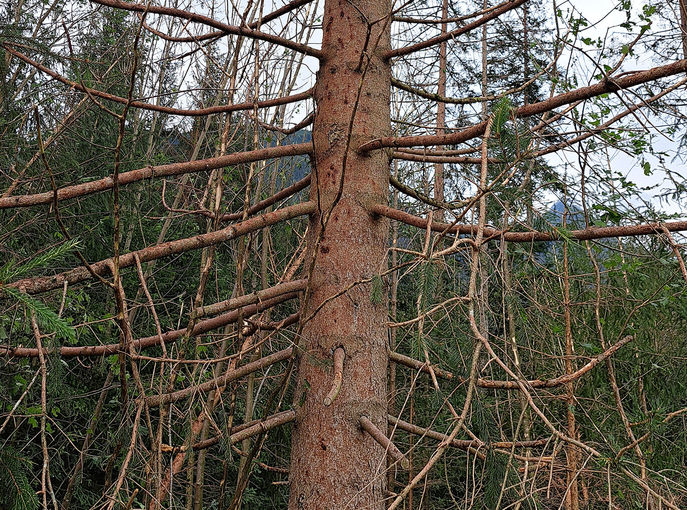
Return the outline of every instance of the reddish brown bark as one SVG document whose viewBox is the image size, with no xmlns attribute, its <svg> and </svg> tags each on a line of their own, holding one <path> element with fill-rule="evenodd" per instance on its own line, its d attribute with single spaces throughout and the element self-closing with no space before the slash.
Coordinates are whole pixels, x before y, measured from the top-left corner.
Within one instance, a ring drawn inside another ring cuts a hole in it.
<svg viewBox="0 0 687 510">
<path fill-rule="evenodd" d="M 297 391 L 295 397 L 297 416 L 292 437 L 289 508 L 293 510 L 384 508 L 385 468 L 385 450 L 360 428 L 359 421 L 364 414 L 379 430 L 387 430 L 387 364 L 386 297 L 373 298 L 371 284 L 361 284 L 329 301 L 312 315 L 325 301 L 360 280 L 372 278 L 385 268 L 388 220 L 367 214 L 369 204 L 386 204 L 389 179 L 389 157 L 381 151 L 369 156 L 358 155 L 353 149 L 360 144 L 390 132 L 390 66 L 381 56 L 390 47 L 388 17 L 391 5 L 385 0 L 362 0 L 354 4 L 345 0 L 326 0 L 323 20 L 322 60 L 315 92 L 318 109 L 314 127 L 315 166 L 310 198 L 319 205 L 319 214 L 312 216 L 309 232 L 309 253 L 313 259 L 307 301 L 304 305 Z M 323 404 L 332 386 L 332 355 L 337 347 L 344 347 L 343 383 L 337 397 L 328 407 Z"/>
</svg>

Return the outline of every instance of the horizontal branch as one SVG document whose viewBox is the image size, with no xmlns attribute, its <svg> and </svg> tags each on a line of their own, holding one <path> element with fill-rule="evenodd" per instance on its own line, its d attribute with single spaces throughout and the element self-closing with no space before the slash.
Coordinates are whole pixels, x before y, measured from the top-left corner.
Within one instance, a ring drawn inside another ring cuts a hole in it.
<svg viewBox="0 0 687 510">
<path fill-rule="evenodd" d="M 190 251 L 221 243 L 286 220 L 315 212 L 317 205 L 313 202 L 304 202 L 260 215 L 216 231 L 177 240 L 166 242 L 124 254 L 119 257 L 119 268 L 125 268 L 135 265 L 137 257 L 144 262 Z M 62 287 L 65 282 L 70 285 L 91 279 L 93 275 L 86 266 L 80 266 L 73 269 L 51 276 L 27 278 L 6 285 L 9 287 L 22 289 L 29 294 L 35 294 Z M 112 257 L 91 264 L 90 268 L 96 275 L 106 275 L 113 263 Z"/>
<path fill-rule="evenodd" d="M 390 185 L 397 189 L 399 191 L 418 200 L 440 209 L 451 209 L 452 207 L 447 203 L 436 200 L 421 192 L 420 192 L 413 188 L 404 184 L 391 174 L 389 180 Z"/>
<path fill-rule="evenodd" d="M 244 317 L 256 314 L 289 300 L 298 297 L 298 293 L 289 293 L 252 305 L 213 318 L 198 322 L 190 335 L 196 336 L 238 321 L 240 317 Z M 119 353 L 121 348 L 120 343 L 91 346 L 61 346 L 57 354 L 63 357 L 92 357 L 105 356 Z M 140 350 L 176 341 L 187 334 L 187 329 L 183 328 L 166 332 L 161 335 L 156 335 L 140 338 L 130 343 L 135 350 Z M 0 356 L 23 357 L 38 357 L 39 353 L 37 348 L 0 346 Z M 55 350 L 44 348 L 44 354 L 52 354 Z"/>
<path fill-rule="evenodd" d="M 106 6 L 135 12 L 165 15 L 188 20 L 192 22 L 203 24 L 229 35 L 239 35 L 276 44 L 317 58 L 321 58 L 321 51 L 304 44 L 299 43 L 274 35 L 256 30 L 247 26 L 236 26 L 223 23 L 210 17 L 175 8 L 158 6 L 147 4 L 139 4 L 117 0 L 90 0 L 94 3 Z"/>
<path fill-rule="evenodd" d="M 281 190 L 270 197 L 256 203 L 248 208 L 247 213 L 248 215 L 252 215 L 263 210 L 279 201 L 287 198 L 306 188 L 310 184 L 311 176 L 307 174 L 307 176 L 293 184 Z M 241 219 L 243 216 L 243 212 L 238 212 L 234 213 L 227 213 L 221 216 L 221 221 L 233 221 Z"/>
<path fill-rule="evenodd" d="M 221 37 L 226 34 L 222 31 L 216 31 L 204 34 L 194 35 L 179 37 L 169 35 L 150 26 L 144 21 L 142 15 L 139 13 L 138 15 L 142 25 L 148 31 L 164 40 L 172 42 L 187 43 L 195 42 L 196 43 Z"/>
<path fill-rule="evenodd" d="M 433 371 L 436 376 L 441 378 L 450 380 L 454 377 L 451 372 L 432 366 L 430 371 L 430 366 L 426 363 L 401 354 L 394 351 L 389 351 L 389 357 L 390 361 L 412 368 L 416 369 L 429 374 Z"/>
<path fill-rule="evenodd" d="M 151 407 L 155 407 L 184 399 L 198 392 L 205 392 L 222 387 L 234 380 L 239 379 L 251 373 L 292 357 L 294 351 L 294 347 L 290 347 L 229 371 L 221 376 L 198 385 L 182 389 L 174 392 L 146 397 L 146 404 Z"/>
<path fill-rule="evenodd" d="M 409 469 L 410 463 L 408 459 L 388 437 L 373 423 L 365 416 L 360 416 L 359 421 L 361 428 L 367 432 L 378 444 L 384 448 L 394 461 L 399 463 L 403 469 Z"/>
<path fill-rule="evenodd" d="M 603 227 L 593 227 L 577 230 L 554 230 L 550 232 L 535 231 L 519 232 L 498 230 L 490 227 L 484 227 L 484 234 L 485 240 L 503 240 L 511 242 L 527 242 L 573 240 L 587 240 L 656 234 L 662 233 L 664 228 L 672 232 L 687 230 L 687 221 L 678 221 L 662 223 L 658 222 L 634 225 Z M 380 204 L 370 204 L 369 211 L 373 214 L 380 215 L 413 226 L 423 229 L 427 228 L 427 219 L 423 218 Z M 477 233 L 478 226 L 474 225 L 457 225 L 439 222 L 432 222 L 430 228 L 434 231 L 462 235 L 473 235 Z"/>
<path fill-rule="evenodd" d="M 266 289 L 261 289 L 248 294 L 197 308 L 193 312 L 194 318 L 197 318 L 215 314 L 242 307 L 269 299 L 285 293 L 295 292 L 305 289 L 307 282 L 306 278 L 294 281 L 282 283 Z"/>
<path fill-rule="evenodd" d="M 471 104 L 495 99 L 495 97 L 482 97 L 478 96 L 463 98 L 454 98 L 440 95 L 440 94 L 428 92 L 424 90 L 414 87 L 393 77 L 391 79 L 391 85 L 399 89 L 430 100 L 450 104 Z"/>
<path fill-rule="evenodd" d="M 263 419 L 254 420 L 240 425 L 236 427 L 232 427 L 229 439 L 229 444 L 234 444 L 246 439 L 267 431 L 295 420 L 297 413 L 293 410 L 287 410 L 267 417 Z M 195 443 L 192 447 L 195 451 L 205 449 L 219 443 L 223 436 L 217 436 Z"/>
<path fill-rule="evenodd" d="M 300 122 L 296 124 L 289 128 L 286 128 L 267 123 L 259 120 L 260 119 L 255 119 L 260 126 L 270 131 L 278 132 L 285 135 L 289 135 L 293 134 L 302 129 L 312 124 L 314 120 L 314 112 L 311 112 Z M 312 94 L 312 88 L 311 91 Z"/>
<path fill-rule="evenodd" d="M 312 143 L 301 143 L 260 149 L 200 160 L 145 167 L 125 172 L 119 173 L 118 184 L 122 186 L 154 177 L 163 177 L 211 170 L 228 166 L 283 157 L 312 154 Z M 57 193 L 57 200 L 61 201 L 113 189 L 113 178 L 109 176 L 104 178 L 80 184 L 58 188 Z M 31 206 L 51 203 L 55 200 L 53 191 L 42 193 L 12 196 L 0 198 L 0 209 Z"/>
<path fill-rule="evenodd" d="M 283 6 L 263 16 L 258 20 L 251 22 L 248 26 L 249 28 L 254 29 L 258 27 L 259 25 L 267 23 L 281 16 L 313 1 L 314 0 L 293 0 Z"/>
<path fill-rule="evenodd" d="M 541 446 L 545 445 L 551 441 L 547 439 L 511 442 L 496 442 L 486 443 L 478 439 L 472 440 L 463 440 L 453 439 L 448 443 L 450 446 L 462 449 L 475 448 L 482 448 L 486 446 L 494 448 L 507 448 L 518 447 L 527 448 Z M 404 421 L 389 414 L 388 418 L 389 422 L 400 429 L 413 434 L 424 436 L 440 441 L 444 442 L 448 440 L 449 436 L 433 430 L 415 425 Z"/>
<path fill-rule="evenodd" d="M 598 364 L 611 356 L 622 347 L 634 339 L 633 335 L 628 335 L 623 338 L 605 351 L 594 358 L 582 367 L 574 372 L 551 379 L 544 380 L 538 379 L 524 381 L 525 385 L 532 388 L 548 388 L 560 386 L 574 381 L 578 379 L 588 372 Z M 500 389 L 521 389 L 518 381 L 499 381 L 479 379 L 477 385 L 483 388 Z"/>
<path fill-rule="evenodd" d="M 249 323 L 242 332 L 243 336 L 246 337 L 253 334 L 258 330 L 272 331 L 279 330 L 294 324 L 298 323 L 300 316 L 299 312 L 296 312 L 279 321 L 269 322 L 265 322 L 244 317 L 244 322 Z"/>
<path fill-rule="evenodd" d="M 429 154 L 422 155 L 399 151 L 393 151 L 392 158 L 402 160 L 428 163 L 467 164 L 482 164 L 482 158 L 473 156 L 440 156 Z M 495 158 L 487 158 L 487 162 L 492 163 L 496 163 L 503 162 Z"/>
<path fill-rule="evenodd" d="M 489 389 L 501 389 L 516 390 L 521 389 L 520 382 L 531 388 L 550 388 L 560 386 L 575 381 L 591 370 L 598 364 L 611 356 L 622 347 L 634 339 L 633 335 L 628 335 L 602 353 L 595 357 L 579 369 L 574 372 L 550 379 L 543 380 L 537 379 L 521 381 L 492 380 L 480 378 L 476 380 L 476 386 Z M 392 351 L 389 354 L 389 360 L 427 373 L 434 372 L 436 376 L 449 380 L 454 378 L 452 373 L 433 367 L 430 371 L 430 366 L 426 363 L 414 359 Z M 462 377 L 456 377 L 457 382 L 464 383 L 468 380 Z"/>
<path fill-rule="evenodd" d="M 526 117 L 541 114 L 561 106 L 601 95 L 636 86 L 662 78 L 682 73 L 687 72 L 687 59 L 683 59 L 667 65 L 657 67 L 644 71 L 633 72 L 618 78 L 609 77 L 591 86 L 583 87 L 563 93 L 543 101 L 522 106 L 514 110 L 513 114 L 517 117 Z M 385 137 L 370 141 L 359 147 L 359 152 L 366 152 L 386 147 L 408 147 L 422 145 L 450 145 L 462 143 L 484 134 L 488 121 L 483 121 L 461 131 L 444 135 L 425 135 L 401 137 Z"/>
<path fill-rule="evenodd" d="M 429 24 L 434 24 L 453 23 L 467 20 L 487 13 L 499 8 L 512 0 L 506 0 L 505 2 L 470 14 L 458 17 L 450 17 L 434 19 L 409 17 L 396 15 L 392 16 L 392 21 L 406 23 Z"/>
<path fill-rule="evenodd" d="M 175 115 L 196 117 L 230 112 L 252 110 L 256 108 L 265 108 L 283 105 L 308 99 L 312 96 L 312 89 L 298 94 L 261 101 L 255 101 L 225 105 L 218 105 L 204 108 L 192 109 L 183 109 L 154 104 L 136 100 L 130 101 L 126 98 L 118 96 L 92 88 L 86 87 L 78 82 L 72 81 L 21 53 L 13 49 L 7 44 L 2 45 L 8 52 L 58 81 L 72 88 L 96 97 L 102 98 L 116 103 L 128 105 L 129 107 Z"/>
<path fill-rule="evenodd" d="M 200 42 L 206 40 L 218 38 L 223 36 L 227 33 L 221 29 L 210 33 L 180 37 L 171 36 L 153 28 L 144 22 L 142 26 L 149 31 L 165 40 L 173 42 L 181 42 L 185 43 L 196 42 Z M 301 6 L 311 2 L 313 0 L 295 0 L 280 8 L 247 25 L 250 29 L 255 29 L 259 26 L 275 19 Z"/>
<path fill-rule="evenodd" d="M 501 7 L 492 11 L 478 19 L 459 28 L 446 33 L 406 47 L 388 51 L 382 57 L 386 59 L 402 56 L 436 45 L 454 38 L 460 35 L 467 33 L 480 26 L 525 3 L 528 0 L 512 0 Z"/>
</svg>

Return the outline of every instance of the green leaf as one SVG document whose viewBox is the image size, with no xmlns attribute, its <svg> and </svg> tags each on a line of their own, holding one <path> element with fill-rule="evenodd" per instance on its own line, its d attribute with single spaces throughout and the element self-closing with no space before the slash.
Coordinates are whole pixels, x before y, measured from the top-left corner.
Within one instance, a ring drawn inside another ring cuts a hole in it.
<svg viewBox="0 0 687 510">
<path fill-rule="evenodd" d="M 375 275 L 372 280 L 372 287 L 370 297 L 371 302 L 374 304 L 380 304 L 382 301 L 382 280 L 379 275 Z"/>
<path fill-rule="evenodd" d="M 60 259 L 77 247 L 80 242 L 76 239 L 71 239 L 64 243 L 34 257 L 20 266 L 16 266 L 14 261 L 7 262 L 0 270 L 0 282 L 6 282 L 22 276 L 37 268 L 45 266 L 50 262 Z"/>
<path fill-rule="evenodd" d="M 498 135 L 500 134 L 502 129 L 505 124 L 509 119 L 512 108 L 512 104 L 510 98 L 504 95 L 494 106 L 493 115 L 493 128 L 494 132 Z"/>
<path fill-rule="evenodd" d="M 76 342 L 76 330 L 43 303 L 35 299 L 29 295 L 14 288 L 8 287 L 2 287 L 0 289 L 20 303 L 27 309 L 35 314 L 37 322 L 41 328 L 43 333 L 55 333 L 57 337 L 64 339 L 71 343 Z"/>
</svg>

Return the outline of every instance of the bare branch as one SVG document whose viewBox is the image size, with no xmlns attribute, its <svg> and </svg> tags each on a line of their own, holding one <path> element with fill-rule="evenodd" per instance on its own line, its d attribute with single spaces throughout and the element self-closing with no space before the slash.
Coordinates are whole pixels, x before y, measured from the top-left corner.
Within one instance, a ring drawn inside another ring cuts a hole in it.
<svg viewBox="0 0 687 510">
<path fill-rule="evenodd" d="M 280 361 L 286 360 L 292 356 L 294 352 L 294 348 L 290 347 L 229 371 L 223 375 L 201 384 L 166 394 L 149 396 L 145 400 L 148 406 L 154 407 L 178 401 L 199 392 L 207 392 L 225 386 L 227 383 L 240 378 L 258 370 L 265 368 Z"/>
<path fill-rule="evenodd" d="M 312 150 L 312 143 L 305 143 L 267 148 L 235 153 L 213 158 L 154 166 L 149 166 L 126 172 L 122 172 L 119 176 L 119 185 L 121 186 L 150 178 L 177 175 L 211 170 L 233 165 L 276 158 L 310 154 Z M 60 201 L 113 189 L 113 178 L 109 176 L 104 178 L 76 185 L 63 187 L 57 190 L 57 199 Z M 28 195 L 20 195 L 0 198 L 0 209 L 31 206 L 51 203 L 54 199 L 53 191 Z M 304 184 L 303 180 L 295 184 L 293 189 L 300 190 L 296 187 Z M 229 219 L 239 219 L 232 215 Z"/>
<path fill-rule="evenodd" d="M 135 12 L 158 14 L 170 16 L 191 21 L 209 26 L 229 35 L 239 35 L 276 44 L 317 58 L 321 58 L 321 51 L 306 45 L 295 42 L 281 37 L 266 33 L 244 26 L 236 26 L 226 24 L 206 16 L 175 8 L 140 4 L 118 0 L 91 0 L 93 3 Z"/>
<path fill-rule="evenodd" d="M 4 49 L 13 55 L 73 89 L 85 92 L 91 96 L 98 97 L 134 108 L 165 113 L 171 115 L 198 117 L 210 115 L 237 111 L 252 110 L 256 108 L 265 108 L 283 105 L 308 99 L 312 97 L 312 89 L 295 95 L 254 102 L 247 102 L 235 104 L 221 105 L 195 109 L 184 109 L 164 106 L 162 105 L 132 100 L 94 89 L 86 87 L 80 83 L 69 80 L 58 73 L 37 62 L 25 55 L 15 50 L 7 44 L 3 44 Z"/>
<path fill-rule="evenodd" d="M 237 310 L 209 319 L 197 322 L 190 334 L 190 336 L 197 336 L 226 325 L 237 322 L 243 316 L 247 316 L 256 314 L 284 302 L 298 297 L 297 293 L 284 294 L 263 302 L 247 306 Z M 63 346 L 59 348 L 58 354 L 63 357 L 95 357 L 116 354 L 120 351 L 120 343 L 91 346 Z M 167 332 L 161 335 L 155 335 L 141 338 L 131 342 L 131 348 L 139 350 L 167 343 L 174 342 L 187 334 L 187 327 Z M 39 350 L 35 348 L 0 346 L 0 355 L 15 357 L 39 357 Z M 43 348 L 44 353 L 52 354 L 54 350 Z M 288 321 L 290 323 L 294 322 L 290 317 L 281 323 Z"/>
<path fill-rule="evenodd" d="M 502 240 L 513 242 L 557 241 L 568 239 L 585 240 L 630 236 L 650 235 L 663 233 L 663 227 L 672 232 L 687 230 L 687 221 L 678 221 L 662 223 L 658 222 L 635 225 L 600 227 L 590 227 L 585 229 L 562 232 L 554 229 L 550 232 L 535 231 L 519 232 L 498 230 L 490 227 L 484 227 L 485 240 Z M 386 206 L 378 204 L 372 204 L 368 207 L 371 213 L 386 217 L 420 228 L 427 228 L 427 223 L 426 219 Z M 445 223 L 432 222 L 431 229 L 435 231 L 463 235 L 475 234 L 478 226 L 470 225 L 457 225 Z"/>
<path fill-rule="evenodd" d="M 136 262 L 136 256 L 143 262 L 202 248 L 230 240 L 277 223 L 300 216 L 313 213 L 316 209 L 316 204 L 312 202 L 304 202 L 255 217 L 220 230 L 159 244 L 124 254 L 120 256 L 120 268 L 134 266 Z M 24 287 L 27 293 L 35 294 L 61 287 L 65 281 L 72 284 L 87 280 L 93 276 L 86 267 L 80 266 L 71 270 L 51 276 L 28 278 L 7 284 L 7 287 L 19 288 Z M 110 270 L 112 258 L 108 258 L 91 264 L 92 271 L 101 276 Z"/>
<path fill-rule="evenodd" d="M 402 56 L 436 45 L 454 38 L 457 36 L 467 33 L 480 26 L 523 4 L 529 0 L 512 0 L 499 8 L 494 10 L 474 21 L 447 33 L 406 47 L 388 51 L 382 57 L 386 59 Z"/>
<path fill-rule="evenodd" d="M 683 59 L 664 66 L 660 66 L 644 71 L 637 71 L 615 78 L 609 77 L 591 86 L 583 87 L 555 96 L 543 101 L 523 106 L 513 112 L 514 117 L 526 117 L 541 114 L 561 106 L 600 95 L 636 86 L 662 78 L 682 73 L 687 72 L 687 59 Z M 483 121 L 470 127 L 458 132 L 445 135 L 425 135 L 401 137 L 385 137 L 370 141 L 360 146 L 358 151 L 363 153 L 384 147 L 408 147 L 420 145 L 450 145 L 462 143 L 482 135 L 486 129 L 487 121 Z"/>
</svg>

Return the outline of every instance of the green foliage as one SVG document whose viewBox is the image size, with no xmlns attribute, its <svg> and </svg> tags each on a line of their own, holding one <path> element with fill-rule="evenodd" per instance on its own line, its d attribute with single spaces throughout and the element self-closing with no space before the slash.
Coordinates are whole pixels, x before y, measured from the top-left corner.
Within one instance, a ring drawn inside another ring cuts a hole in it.
<svg viewBox="0 0 687 510">
<path fill-rule="evenodd" d="M 13 288 L 3 287 L 0 289 L 6 294 L 13 298 L 17 302 L 21 304 L 30 312 L 35 313 L 36 318 L 39 325 L 42 329 L 42 333 L 56 333 L 57 337 L 64 339 L 73 344 L 76 339 L 75 329 L 44 304 L 25 293 Z"/>
<path fill-rule="evenodd" d="M 79 240 L 73 239 L 65 242 L 38 255 L 19 265 L 13 260 L 9 260 L 5 265 L 0 268 L 0 282 L 8 282 L 14 279 L 25 276 L 32 272 L 36 269 L 45 267 L 52 263 L 58 262 L 74 250 L 79 246 Z"/>
<path fill-rule="evenodd" d="M 0 506 L 8 510 L 34 510 L 39 508 L 39 501 L 35 489 L 31 487 L 28 477 L 32 469 L 32 464 L 29 458 L 24 457 L 12 448 L 4 445 L 0 450 Z"/>
<path fill-rule="evenodd" d="M 0 294 L 4 294 L 23 306 L 31 313 L 35 314 L 38 323 L 44 333 L 56 333 L 57 337 L 72 343 L 76 342 L 76 333 L 74 329 L 67 321 L 60 317 L 43 303 L 22 291 L 14 288 L 0 285 Z M 78 240 L 70 240 L 39 255 L 22 264 L 18 265 L 12 260 L 8 261 L 0 270 L 0 282 L 5 282 L 31 273 L 38 269 L 60 260 L 78 246 Z"/>
<path fill-rule="evenodd" d="M 506 123 L 510 119 L 513 106 L 509 97 L 508 96 L 504 96 L 496 102 L 496 103 L 493 107 L 493 114 L 492 112 L 493 120 L 492 129 L 496 136 L 500 135 Z"/>
</svg>

